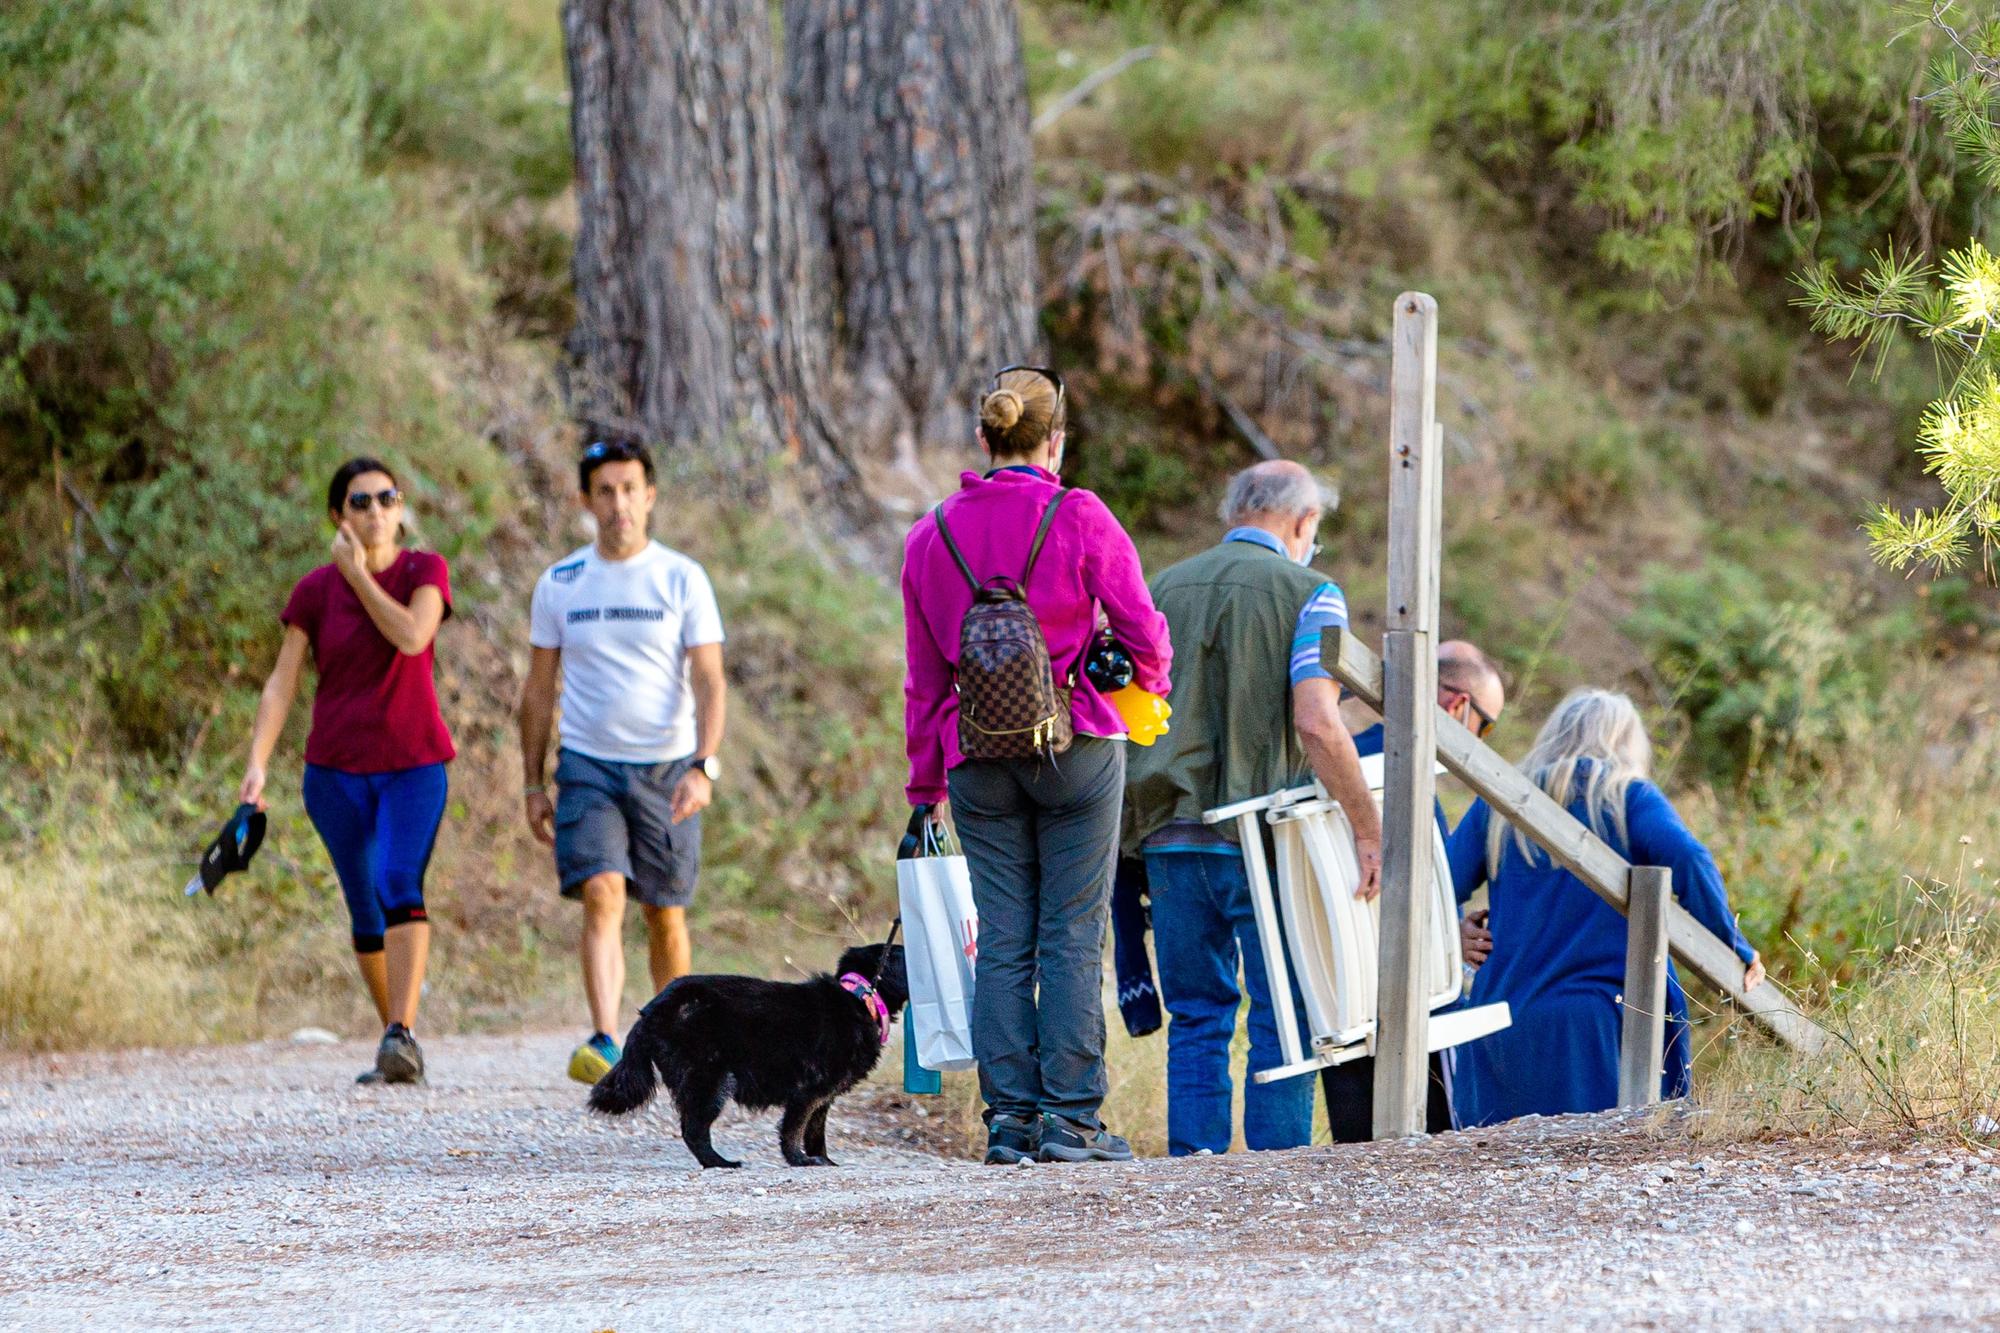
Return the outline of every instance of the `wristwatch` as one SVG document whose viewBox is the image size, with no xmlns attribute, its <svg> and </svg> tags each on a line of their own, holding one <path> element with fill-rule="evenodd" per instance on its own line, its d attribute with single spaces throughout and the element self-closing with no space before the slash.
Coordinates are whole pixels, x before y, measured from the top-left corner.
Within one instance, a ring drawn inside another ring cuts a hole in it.
<svg viewBox="0 0 2000 1333">
<path fill-rule="evenodd" d="M 713 756 L 693 758 L 689 761 L 691 768 L 699 769 L 712 783 L 719 782 L 721 771 L 721 767 L 717 758 Z"/>
</svg>

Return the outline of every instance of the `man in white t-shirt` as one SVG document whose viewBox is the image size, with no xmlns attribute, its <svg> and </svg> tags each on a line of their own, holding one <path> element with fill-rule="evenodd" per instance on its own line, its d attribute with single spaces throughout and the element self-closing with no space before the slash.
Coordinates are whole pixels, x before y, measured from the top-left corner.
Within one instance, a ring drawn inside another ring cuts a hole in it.
<svg viewBox="0 0 2000 1333">
<path fill-rule="evenodd" d="M 648 930 L 651 979 L 656 990 L 689 971 L 690 948 L 685 917 L 699 868 L 701 812 L 711 801 L 725 719 L 724 635 L 711 584 L 699 563 L 650 539 L 647 522 L 657 497 L 652 459 L 642 445 L 602 441 L 588 447 L 578 465 L 581 501 L 597 520 L 597 540 L 547 569 L 535 586 L 531 606 L 532 661 L 520 704 L 525 814 L 535 837 L 554 848 L 561 894 L 583 901 L 582 971 L 594 1032 L 570 1057 L 569 1076 L 593 1084 L 620 1058 L 615 1035 L 625 978 L 621 922 L 628 892 L 638 899 Z M 561 722 L 555 801 L 549 795 L 543 777 L 560 674 Z"/>
</svg>

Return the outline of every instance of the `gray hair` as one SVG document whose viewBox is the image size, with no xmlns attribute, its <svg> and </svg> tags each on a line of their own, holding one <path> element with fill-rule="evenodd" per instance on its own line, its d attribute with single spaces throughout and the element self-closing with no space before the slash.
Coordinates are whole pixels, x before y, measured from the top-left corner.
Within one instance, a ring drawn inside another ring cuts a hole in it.
<svg viewBox="0 0 2000 1333">
<path fill-rule="evenodd" d="M 1240 472 L 1231 479 L 1218 514 L 1225 526 L 1237 527 L 1250 517 L 1266 514 L 1287 518 L 1295 518 L 1311 512 L 1332 513 L 1339 505 L 1339 490 L 1295 462 L 1260 463 Z"/>
<path fill-rule="evenodd" d="M 1554 709 L 1519 768 L 1557 803 L 1566 807 L 1581 796 L 1588 824 L 1601 837 L 1627 843 L 1625 808 L 1630 784 L 1649 777 L 1652 747 L 1636 705 L 1626 694 L 1586 688 L 1573 691 Z M 1497 874 L 1508 824 L 1496 815 L 1489 824 L 1487 851 L 1488 875 Z M 1536 855 L 1525 834 L 1516 828 L 1513 836 L 1523 857 L 1532 863 Z M 1579 767 L 1589 764 L 1579 784 Z"/>
</svg>

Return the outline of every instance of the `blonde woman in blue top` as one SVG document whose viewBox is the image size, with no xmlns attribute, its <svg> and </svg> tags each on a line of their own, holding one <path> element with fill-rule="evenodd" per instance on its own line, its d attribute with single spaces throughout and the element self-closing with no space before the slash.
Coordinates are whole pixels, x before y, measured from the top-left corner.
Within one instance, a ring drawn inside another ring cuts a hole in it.
<svg viewBox="0 0 2000 1333">
<path fill-rule="evenodd" d="M 1450 837 L 1448 854 L 1459 901 L 1488 884 L 1492 954 L 1476 975 L 1470 1003 L 1509 1002 L 1513 1026 L 1461 1048 L 1453 1066 L 1453 1105 L 1460 1127 L 1493 1124 L 1516 1116 L 1600 1111 L 1616 1105 L 1627 931 L 1625 918 L 1478 800 Z M 1715 861 L 1649 778 L 1652 745 L 1630 698 L 1601 689 L 1576 690 L 1554 710 L 1520 769 L 1633 864 L 1669 867 L 1676 900 L 1747 963 L 1746 987 L 1755 988 L 1765 975 L 1757 953 L 1738 931 Z M 1688 1095 L 1691 1065 L 1685 996 L 1670 962 L 1663 1097 Z"/>
</svg>

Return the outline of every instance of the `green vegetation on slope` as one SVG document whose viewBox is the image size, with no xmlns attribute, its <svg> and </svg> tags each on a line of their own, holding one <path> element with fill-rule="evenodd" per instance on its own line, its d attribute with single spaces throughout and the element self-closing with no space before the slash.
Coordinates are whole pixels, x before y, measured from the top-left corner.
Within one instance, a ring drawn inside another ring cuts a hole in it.
<svg viewBox="0 0 2000 1333">
<path fill-rule="evenodd" d="M 1030 5 L 1030 84 L 1043 98 L 1138 43 L 1161 46 L 1038 139 L 1046 334 L 1074 378 L 1073 478 L 1104 493 L 1157 565 L 1208 541 L 1219 479 L 1253 457 L 1240 421 L 1341 478 L 1348 495 L 1326 558 L 1368 628 L 1380 603 L 1386 311 L 1398 289 L 1432 289 L 1446 312 L 1440 407 L 1451 448 L 1447 623 L 1500 653 L 1517 686 L 1500 745 L 1517 752 L 1552 699 L 1583 680 L 1631 688 L 1656 722 L 1665 774 L 1720 857 L 1747 926 L 1789 981 L 1835 997 L 1858 988 L 1936 915 L 1912 886 L 1941 877 L 1988 902 L 1977 809 L 2000 770 L 1989 713 L 1999 608 L 1982 578 L 1910 588 L 1872 570 L 1854 529 L 1869 502 L 1918 483 L 1896 449 L 1932 388 L 1916 358 L 1893 358 L 1881 383 L 1853 383 L 1786 305 L 1785 275 L 1812 251 L 1848 269 L 1875 247 L 1955 245 L 1981 225 L 1954 148 L 1907 111 L 1922 43 L 1892 43 L 1864 0 L 1745 6 L 1575 0 L 1552 15 L 1500 3 Z M 400 8 L 298 0 L 31 0 L 0 15 L 0 284 L 0 739 L 0 840 L 20 849 L 0 870 L 0 1044 L 42 1046 L 236 1036 L 359 1014 L 330 873 L 282 775 L 270 852 L 212 904 L 171 901 L 176 872 L 227 801 L 283 588 L 322 556 L 316 488 L 339 456 L 377 451 L 406 468 L 424 541 L 453 558 L 459 610 L 440 643 L 441 683 L 462 754 L 433 884 L 440 939 L 427 1022 L 510 1022 L 570 1015 L 572 930 L 516 811 L 510 722 L 528 579 L 577 538 L 561 517 L 570 447 L 551 370 L 568 317 L 567 131 L 559 37 L 550 7 L 525 0 L 430 0 Z M 893 590 L 763 517 L 712 511 L 676 485 L 662 497 L 661 534 L 709 562 L 730 623 L 737 756 L 710 830 L 700 948 L 718 966 L 808 965 L 890 901 L 885 849 L 900 818 L 899 636 Z M 1120 1057 L 1121 1114 L 1156 1114 L 1154 1048 Z M 1722 56 L 1752 10 L 1750 80 Z"/>
</svg>

